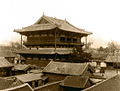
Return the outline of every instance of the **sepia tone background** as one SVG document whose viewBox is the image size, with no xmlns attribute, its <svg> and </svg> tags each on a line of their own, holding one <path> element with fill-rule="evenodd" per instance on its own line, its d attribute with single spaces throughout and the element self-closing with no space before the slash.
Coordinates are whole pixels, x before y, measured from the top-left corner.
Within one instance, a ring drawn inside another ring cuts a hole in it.
<svg viewBox="0 0 120 91">
<path fill-rule="evenodd" d="M 0 22 L 1 25 L 0 30 L 1 31 L 0 36 L 0 44 L 5 45 L 11 44 L 9 43 L 12 41 L 20 41 L 20 36 L 16 33 L 13 32 L 14 29 L 18 29 L 23 27 L 25 26 L 32 25 L 43 13 L 46 15 L 59 18 L 64 20 L 65 19 L 70 22 L 74 25 L 80 28 L 84 29 L 93 33 L 94 34 L 90 35 L 88 39 L 92 42 L 92 47 L 99 47 L 101 46 L 106 47 L 108 42 L 113 41 L 117 41 L 118 45 L 120 41 L 119 38 L 119 32 L 120 26 L 119 28 L 120 17 L 119 8 L 120 8 L 119 4 L 119 0 L 75 0 L 77 1 L 71 0 L 34 0 L 1 0 L 0 3 L 0 9 L 1 13 Z"/>
</svg>

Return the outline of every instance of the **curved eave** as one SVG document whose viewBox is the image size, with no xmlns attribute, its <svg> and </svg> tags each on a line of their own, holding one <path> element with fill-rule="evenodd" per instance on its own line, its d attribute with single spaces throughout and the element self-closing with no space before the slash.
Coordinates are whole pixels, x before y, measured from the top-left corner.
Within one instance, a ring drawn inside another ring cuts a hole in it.
<svg viewBox="0 0 120 91">
<path fill-rule="evenodd" d="M 19 33 L 21 34 L 24 34 L 29 32 L 33 32 L 42 31 L 47 31 L 55 29 L 56 28 L 52 28 L 50 29 L 38 30 L 27 30 L 27 31 L 24 29 L 18 29 L 13 31 Z"/>
<path fill-rule="evenodd" d="M 46 31 L 55 29 L 56 28 L 52 28 L 50 29 L 38 30 L 27 30 L 27 31 L 24 29 L 18 29 L 13 31 L 19 33 L 21 34 L 29 32 L 33 32 L 37 31 L 35 32 L 40 31 Z M 68 31 L 69 32 L 82 34 L 87 36 L 88 35 L 92 34 L 94 33 L 84 31 L 76 32 L 63 29 L 59 28 L 57 28 L 63 31 Z"/>
<path fill-rule="evenodd" d="M 72 31 L 59 28 L 57 28 L 63 31 L 65 31 L 73 33 L 82 34 L 86 36 L 92 34 L 94 33 L 84 31 L 82 30 L 81 32 L 81 30 L 77 32 L 76 31 Z"/>
</svg>

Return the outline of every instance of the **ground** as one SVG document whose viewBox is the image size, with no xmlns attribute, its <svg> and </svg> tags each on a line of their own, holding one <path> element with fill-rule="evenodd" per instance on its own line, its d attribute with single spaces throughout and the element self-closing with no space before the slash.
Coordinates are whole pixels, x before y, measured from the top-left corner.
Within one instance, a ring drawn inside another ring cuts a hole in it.
<svg viewBox="0 0 120 91">
<path fill-rule="evenodd" d="M 120 69 L 106 69 L 105 72 L 104 77 L 108 77 L 107 78 L 114 76 L 118 74 L 120 74 Z"/>
</svg>

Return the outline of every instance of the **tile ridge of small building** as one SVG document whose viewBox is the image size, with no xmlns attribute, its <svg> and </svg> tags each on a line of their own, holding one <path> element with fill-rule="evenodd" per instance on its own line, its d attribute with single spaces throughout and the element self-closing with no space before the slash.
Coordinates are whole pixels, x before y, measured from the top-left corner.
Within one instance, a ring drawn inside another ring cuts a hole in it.
<svg viewBox="0 0 120 91">
<path fill-rule="evenodd" d="M 27 86 L 32 90 L 30 91 L 34 91 L 34 90 L 28 83 L 24 83 L 24 84 L 18 86 L 5 89 L 3 90 L 6 91 L 10 91 L 21 88 L 25 86 Z M 4 91 L 2 90 L 0 90 L 0 91 Z"/>
<path fill-rule="evenodd" d="M 42 88 L 53 84 L 60 83 L 64 80 L 60 80 L 62 81 L 59 81 L 48 83 L 44 85 L 34 88 L 35 91 Z"/>
<path fill-rule="evenodd" d="M 81 78 L 86 78 L 85 82 L 84 82 L 83 86 L 84 88 L 86 84 L 90 77 L 88 76 L 67 76 L 60 85 L 67 86 L 68 87 L 72 87 L 67 84 L 63 84 L 67 82 L 64 82 L 69 79 L 70 81 L 69 77 L 70 78 L 72 79 L 76 77 Z M 80 79 L 79 78 L 79 80 L 80 80 Z"/>
<path fill-rule="evenodd" d="M 88 64 L 89 66 L 89 64 L 87 62 L 84 68 L 81 73 L 82 75 L 88 66 L 89 69 Z"/>
<path fill-rule="evenodd" d="M 46 67 L 41 71 L 44 72 L 45 68 L 46 68 L 53 62 L 55 61 L 50 61 Z"/>
</svg>

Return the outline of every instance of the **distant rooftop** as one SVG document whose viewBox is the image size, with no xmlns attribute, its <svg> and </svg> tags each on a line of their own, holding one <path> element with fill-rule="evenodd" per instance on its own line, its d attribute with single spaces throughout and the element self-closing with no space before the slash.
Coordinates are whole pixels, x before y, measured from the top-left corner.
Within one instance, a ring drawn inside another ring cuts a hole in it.
<svg viewBox="0 0 120 91">
<path fill-rule="evenodd" d="M 24 64 L 14 64 L 14 67 L 11 69 L 14 71 L 25 71 L 29 69 L 30 67 L 30 65 Z"/>
<path fill-rule="evenodd" d="M 13 51 L 9 50 L 1 50 L 0 48 L 0 57 L 16 57 L 16 55 Z"/>
<path fill-rule="evenodd" d="M 3 57 L 0 57 L 0 68 L 10 67 L 14 67 L 13 66 L 9 61 L 6 61 L 8 60 Z"/>
<path fill-rule="evenodd" d="M 108 55 L 106 58 L 105 62 L 111 62 L 116 63 L 120 63 L 120 55 Z"/>
</svg>

